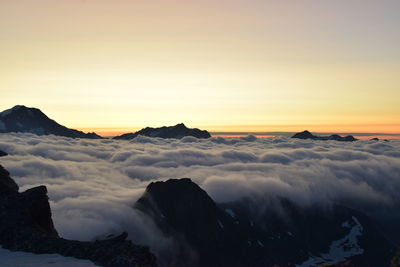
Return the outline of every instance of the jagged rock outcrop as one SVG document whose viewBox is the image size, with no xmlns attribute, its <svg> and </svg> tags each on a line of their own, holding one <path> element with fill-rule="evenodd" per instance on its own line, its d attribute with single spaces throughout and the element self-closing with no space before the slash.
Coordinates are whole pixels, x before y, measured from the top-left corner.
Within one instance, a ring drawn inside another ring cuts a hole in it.
<svg viewBox="0 0 400 267">
<path fill-rule="evenodd" d="M 327 140 L 329 140 L 341 141 L 350 142 L 356 141 L 359 140 L 350 135 L 343 137 L 339 135 L 335 134 L 328 136 L 318 136 L 314 135 L 308 131 L 306 129 L 305 131 L 294 134 L 291 138 L 304 139 L 322 140 L 326 141 Z"/>
<path fill-rule="evenodd" d="M 128 234 L 124 233 L 117 237 L 105 240 L 90 242 L 85 242 L 69 240 L 64 239 L 59 236 L 53 224 L 51 216 L 51 211 L 48 200 L 46 186 L 40 186 L 18 193 L 18 185 L 10 177 L 8 172 L 0 165 L 0 245 L 4 248 L 17 251 L 21 251 L 37 253 L 41 254 L 46 253 L 55 253 L 80 259 L 88 259 L 101 266 L 108 266 L 113 267 L 117 266 L 124 267 L 135 266 L 151 267 L 156 266 L 155 256 L 146 247 L 135 245 L 130 241 L 126 240 Z"/>
<path fill-rule="evenodd" d="M 400 267 L 400 249 L 398 249 L 397 253 L 396 253 L 391 262 L 391 263 L 390 267 Z"/>
<path fill-rule="evenodd" d="M 333 204 L 328 207 L 321 205 L 302 207 L 285 198 L 244 199 L 230 203 L 218 204 L 211 199 L 206 192 L 188 178 L 150 183 L 144 194 L 136 203 L 135 207 L 152 218 L 165 235 L 175 240 L 177 244 L 174 249 L 178 250 L 176 259 L 167 259 L 166 266 L 228 266 L 232 267 L 247 266 L 290 266 L 307 262 L 314 266 L 326 263 L 334 263 L 338 266 L 367 266 L 388 266 L 394 252 L 394 246 L 384 238 L 367 216 L 362 213 L 340 205 Z"/>
<path fill-rule="evenodd" d="M 211 136 L 206 130 L 202 130 L 195 128 L 187 128 L 183 123 L 172 126 L 165 126 L 157 128 L 147 127 L 140 130 L 134 133 L 128 133 L 118 136 L 114 137 L 114 139 L 118 139 L 127 140 L 132 139 L 139 135 L 141 135 L 149 137 L 170 138 L 180 139 L 186 136 L 190 136 L 198 138 L 210 138 Z"/>
<path fill-rule="evenodd" d="M 33 133 L 39 135 L 47 135 L 51 134 L 61 136 L 76 138 L 83 138 L 98 139 L 103 138 L 95 133 L 84 133 L 84 132 L 68 128 L 59 124 L 55 121 L 49 118 L 40 110 L 36 108 L 29 108 L 22 105 L 17 105 L 10 109 L 4 111 L 0 113 L 0 133 L 15 132 L 26 132 Z"/>
</svg>

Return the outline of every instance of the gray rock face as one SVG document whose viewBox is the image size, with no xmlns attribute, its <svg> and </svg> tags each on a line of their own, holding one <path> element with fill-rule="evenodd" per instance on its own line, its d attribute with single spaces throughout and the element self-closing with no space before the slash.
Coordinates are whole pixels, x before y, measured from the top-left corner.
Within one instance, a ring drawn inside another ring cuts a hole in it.
<svg viewBox="0 0 400 267">
<path fill-rule="evenodd" d="M 68 128 L 59 124 L 53 120 L 49 118 L 40 110 L 36 108 L 29 108 L 22 105 L 17 105 L 10 109 L 4 111 L 0 113 L 0 133 L 15 132 L 28 132 L 33 133 L 39 135 L 47 135 L 51 134 L 68 137 L 77 138 L 85 138 L 96 139 L 103 138 L 98 135 L 94 133 L 84 133 L 84 132 Z"/>
<path fill-rule="evenodd" d="M 101 266 L 108 266 L 112 267 L 117 266 L 132 267 L 136 266 L 151 267 L 156 266 L 155 256 L 146 247 L 135 245 L 130 241 L 126 240 L 128 234 L 124 233 L 117 237 L 106 240 L 91 242 L 85 242 L 69 240 L 64 239 L 59 236 L 53 224 L 51 216 L 51 211 L 48 200 L 46 186 L 40 186 L 18 193 L 18 186 L 10 177 L 8 172 L 0 165 L 0 245 L 7 249 L 18 251 L 32 252 L 41 254 L 46 253 L 55 253 L 80 259 L 88 259 Z"/>
<path fill-rule="evenodd" d="M 339 135 L 335 134 L 328 136 L 318 136 L 314 135 L 308 131 L 306 129 L 305 131 L 297 133 L 290 138 L 304 139 L 321 140 L 325 141 L 328 140 L 351 142 L 355 141 L 359 139 L 357 139 L 350 135 L 343 137 Z"/>
<path fill-rule="evenodd" d="M 211 136 L 206 130 L 202 130 L 195 128 L 187 128 L 183 123 L 172 126 L 167 126 L 169 127 L 164 126 L 159 128 L 155 128 L 147 127 L 140 130 L 134 133 L 129 133 L 114 137 L 114 139 L 118 139 L 127 140 L 132 139 L 139 135 L 141 135 L 149 137 L 170 138 L 180 139 L 186 136 L 192 136 L 198 138 L 210 138 Z"/>
</svg>

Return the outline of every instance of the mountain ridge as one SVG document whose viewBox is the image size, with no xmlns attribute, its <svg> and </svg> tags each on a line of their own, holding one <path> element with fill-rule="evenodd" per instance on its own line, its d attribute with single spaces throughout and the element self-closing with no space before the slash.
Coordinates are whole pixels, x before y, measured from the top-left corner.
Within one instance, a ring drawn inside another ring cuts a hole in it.
<svg viewBox="0 0 400 267">
<path fill-rule="evenodd" d="M 344 137 L 341 136 L 337 134 L 333 134 L 329 136 L 317 136 L 313 134 L 307 130 L 305 130 L 305 131 L 294 134 L 291 138 L 302 139 L 323 140 L 321 141 L 334 140 L 336 141 L 351 142 L 359 140 L 355 138 L 351 135 L 348 135 Z"/>
<path fill-rule="evenodd" d="M 271 202 L 265 200 L 245 199 L 228 203 L 215 203 L 206 192 L 188 178 L 183 178 L 150 183 L 142 197 L 138 199 L 134 207 L 150 217 L 167 237 L 174 238 L 178 259 L 164 258 L 164 266 L 187 266 L 230 267 L 253 266 L 257 267 L 274 266 L 314 266 L 327 263 L 341 264 L 348 261 L 354 266 L 389 266 L 390 259 L 394 256 L 394 246 L 380 234 L 367 215 L 335 203 L 328 208 L 320 205 L 316 205 L 306 208 L 284 198 L 278 198 Z M 343 255 L 335 255 L 336 251 L 340 251 Z"/>
<path fill-rule="evenodd" d="M 182 122 L 173 126 L 164 126 L 155 128 L 151 127 L 146 127 L 136 132 L 123 134 L 119 136 L 113 137 L 113 139 L 120 140 L 129 140 L 134 138 L 140 135 L 149 137 L 170 138 L 180 139 L 184 137 L 188 136 L 205 139 L 212 137 L 207 130 L 201 130 L 197 128 L 187 128 Z"/>
<path fill-rule="evenodd" d="M 151 253 L 147 247 L 136 245 L 126 239 L 128 235 L 124 233 L 113 238 L 91 242 L 78 241 L 65 239 L 59 236 L 54 226 L 46 186 L 40 186 L 31 188 L 23 192 L 19 192 L 19 187 L 10 176 L 9 172 L 0 165 L 0 244 L 3 248 L 16 251 L 32 252 L 38 254 L 51 254 L 56 253 L 68 257 L 73 257 L 79 259 L 87 259 L 101 266 L 114 267 L 157 267 L 155 256 Z"/>
<path fill-rule="evenodd" d="M 0 133 L 15 132 L 26 132 L 33 133 L 39 135 L 47 135 L 52 134 L 60 136 L 70 137 L 74 138 L 78 138 L 101 139 L 102 137 L 93 132 L 91 133 L 85 133 L 81 131 L 73 129 L 68 128 L 56 122 L 55 120 L 51 119 L 38 108 L 30 108 L 23 105 L 17 105 L 12 108 L 5 110 L 0 113 Z"/>
</svg>

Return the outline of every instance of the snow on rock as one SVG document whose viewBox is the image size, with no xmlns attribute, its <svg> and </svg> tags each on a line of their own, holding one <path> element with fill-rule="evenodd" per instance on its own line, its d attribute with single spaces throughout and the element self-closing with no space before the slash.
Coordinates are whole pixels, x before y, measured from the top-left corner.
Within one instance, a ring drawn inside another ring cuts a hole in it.
<svg viewBox="0 0 400 267">
<path fill-rule="evenodd" d="M 70 257 L 64 257 L 58 254 L 38 254 L 23 252 L 17 252 L 4 249 L 0 245 L 0 259 L 2 267 L 38 267 L 36 266 L 45 267 L 67 267 L 71 266 L 78 267 L 92 267 L 99 266 L 88 260 L 81 260 Z"/>
<path fill-rule="evenodd" d="M 233 210 L 229 209 L 225 209 L 225 212 L 229 214 L 232 218 L 236 218 L 236 216 Z"/>
<path fill-rule="evenodd" d="M 325 253 L 318 257 L 311 257 L 306 261 L 301 264 L 296 266 L 300 267 L 304 267 L 315 266 L 322 263 L 326 263 L 333 264 L 344 261 L 348 258 L 353 256 L 362 254 L 364 251 L 358 243 L 358 237 L 362 235 L 363 227 L 360 223 L 356 217 L 352 216 L 352 221 L 347 221 L 342 224 L 342 227 L 351 228 L 350 232 L 343 238 L 332 242 L 329 251 Z"/>
</svg>

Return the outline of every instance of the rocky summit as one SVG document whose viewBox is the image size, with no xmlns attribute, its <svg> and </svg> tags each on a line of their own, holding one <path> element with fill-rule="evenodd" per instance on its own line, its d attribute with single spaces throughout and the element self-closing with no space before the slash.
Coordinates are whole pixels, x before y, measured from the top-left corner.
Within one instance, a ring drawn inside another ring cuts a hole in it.
<svg viewBox="0 0 400 267">
<path fill-rule="evenodd" d="M 76 138 L 85 138 L 96 139 L 103 138 L 98 135 L 94 133 L 84 133 L 84 132 L 68 128 L 59 124 L 55 121 L 49 118 L 40 110 L 36 108 L 29 108 L 22 105 L 17 105 L 10 109 L 4 111 L 0 113 L 0 133 L 15 132 L 26 132 L 33 133 L 39 135 L 48 135 L 52 134 L 55 135 Z"/>
<path fill-rule="evenodd" d="M 180 139 L 187 136 L 190 136 L 198 138 L 209 138 L 212 136 L 206 130 L 202 130 L 195 128 L 188 128 L 182 123 L 172 126 L 165 126 L 157 128 L 147 127 L 133 133 L 128 133 L 118 136 L 114 137 L 114 139 L 118 139 L 127 140 L 132 139 L 140 135 L 149 137 L 170 138 Z"/>
<path fill-rule="evenodd" d="M 337 204 L 323 205 L 301 206 L 287 199 L 264 197 L 245 199 L 229 203 L 216 204 L 204 190 L 187 178 L 150 183 L 144 194 L 134 206 L 150 217 L 166 236 L 175 240 L 174 250 L 166 257 L 159 260 L 166 266 L 217 266 L 221 267 L 264 266 L 314 266 L 326 264 L 336 264 L 336 266 L 389 266 L 395 252 L 394 247 L 377 229 L 369 217 L 361 212 Z"/>
<path fill-rule="evenodd" d="M 328 136 L 317 136 L 313 134 L 306 130 L 305 131 L 294 134 L 291 138 L 304 139 L 321 140 L 325 141 L 330 140 L 341 141 L 348 142 L 352 142 L 357 140 L 359 140 L 350 135 L 343 137 L 339 135 L 335 134 Z"/>
<path fill-rule="evenodd" d="M 4 168 L 0 165 L 0 244 L 3 248 L 15 251 L 22 251 L 43 254 L 55 253 L 70 257 L 74 257 L 80 259 L 88 259 L 100 266 L 119 267 L 151 267 L 156 266 L 156 261 L 155 256 L 151 253 L 147 247 L 135 245 L 130 241 L 126 240 L 127 234 L 125 233 L 110 239 L 92 242 L 85 242 L 69 240 L 64 239 L 59 236 L 54 226 L 51 216 L 51 211 L 48 200 L 46 186 L 41 186 L 35 187 L 20 193 L 17 185 Z"/>
</svg>

